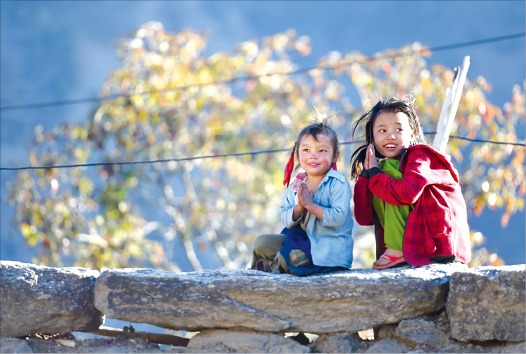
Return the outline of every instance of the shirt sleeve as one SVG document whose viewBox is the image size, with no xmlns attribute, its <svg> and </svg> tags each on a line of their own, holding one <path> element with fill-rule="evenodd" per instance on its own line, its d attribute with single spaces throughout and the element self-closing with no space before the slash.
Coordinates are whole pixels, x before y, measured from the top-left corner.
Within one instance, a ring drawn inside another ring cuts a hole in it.
<svg viewBox="0 0 526 354">
<path fill-rule="evenodd" d="M 373 211 L 372 198 L 372 194 L 369 189 L 369 180 L 361 174 L 358 178 L 354 187 L 353 199 L 354 203 L 354 214 L 356 222 L 360 225 L 365 226 L 373 225 L 374 223 Z"/>
<path fill-rule="evenodd" d="M 426 152 L 414 151 L 406 156 L 407 161 L 403 171 L 402 179 L 398 180 L 393 178 L 382 172 L 374 175 L 369 180 L 369 190 L 376 196 L 389 204 L 398 205 L 410 205 L 416 203 L 427 185 L 444 182 L 444 174 L 440 171 L 432 170 L 430 157 Z"/>
<path fill-rule="evenodd" d="M 296 192 L 293 191 L 292 184 L 287 189 L 285 197 L 280 207 L 280 217 L 283 224 L 286 228 L 291 228 L 298 224 L 301 219 L 299 217 L 297 221 L 293 221 L 293 210 L 296 204 Z"/>
<path fill-rule="evenodd" d="M 329 202 L 327 206 L 323 206 L 323 220 L 321 220 L 321 225 L 328 227 L 341 227 L 346 221 L 347 216 L 350 211 L 350 204 L 352 196 L 352 191 L 347 180 L 342 181 L 332 177 L 332 182 L 328 185 L 329 191 Z"/>
</svg>

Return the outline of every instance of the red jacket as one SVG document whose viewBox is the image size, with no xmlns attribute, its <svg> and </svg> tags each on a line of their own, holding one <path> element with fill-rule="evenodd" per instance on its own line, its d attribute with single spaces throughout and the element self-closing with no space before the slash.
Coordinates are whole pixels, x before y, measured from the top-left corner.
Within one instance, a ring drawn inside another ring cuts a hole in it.
<svg viewBox="0 0 526 354">
<path fill-rule="evenodd" d="M 401 180 L 392 179 L 378 168 L 368 170 L 369 178 L 360 175 L 355 185 L 353 194 L 355 219 L 359 225 L 375 225 L 377 258 L 385 251 L 383 231 L 372 205 L 373 194 L 390 204 L 399 205 L 413 204 L 414 208 L 409 214 L 406 224 L 403 243 L 403 251 L 406 261 L 413 266 L 418 267 L 440 261 L 451 261 L 456 260 L 468 263 L 471 257 L 470 239 L 466 205 L 461 190 L 458 173 L 451 163 L 449 155 L 443 154 L 429 145 L 415 145 L 407 149 L 400 161 L 400 170 L 403 176 Z"/>
</svg>

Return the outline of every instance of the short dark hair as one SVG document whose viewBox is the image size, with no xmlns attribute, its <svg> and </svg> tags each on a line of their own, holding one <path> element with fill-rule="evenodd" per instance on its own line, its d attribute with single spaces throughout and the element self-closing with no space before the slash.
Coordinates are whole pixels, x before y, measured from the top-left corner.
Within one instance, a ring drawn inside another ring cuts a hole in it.
<svg viewBox="0 0 526 354">
<path fill-rule="evenodd" d="M 328 124 L 326 119 L 319 122 L 315 122 L 307 126 L 301 130 L 294 145 L 294 150 L 297 158 L 299 155 L 298 147 L 302 138 L 306 136 L 311 135 L 317 142 L 317 135 L 320 134 L 326 135 L 330 139 L 333 150 L 335 156 L 339 156 L 340 151 L 339 140 L 337 134 Z"/>
</svg>

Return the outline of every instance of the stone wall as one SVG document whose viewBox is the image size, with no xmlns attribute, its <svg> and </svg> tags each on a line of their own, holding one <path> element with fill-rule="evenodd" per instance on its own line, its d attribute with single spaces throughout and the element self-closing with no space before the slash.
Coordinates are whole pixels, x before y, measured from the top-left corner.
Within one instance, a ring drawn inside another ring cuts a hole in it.
<svg viewBox="0 0 526 354">
<path fill-rule="evenodd" d="M 525 352 L 526 311 L 525 298 L 526 265 L 471 268 L 457 264 L 428 266 L 416 269 L 408 266 L 387 270 L 357 269 L 307 277 L 273 274 L 250 270 L 209 270 L 185 273 L 179 273 L 150 269 L 111 269 L 101 272 L 80 268 L 54 268 L 1 260 L 0 265 L 1 336 L 6 350 L 6 338 L 24 338 L 32 334 L 43 334 L 99 331 L 105 317 L 135 323 L 147 323 L 170 330 L 198 332 L 181 347 L 159 348 L 160 351 L 192 352 L 431 352 Z M 307 342 L 293 340 L 290 334 L 307 333 Z M 374 338 L 363 336 L 364 331 L 374 329 Z M 152 353 L 152 347 L 144 350 Z"/>
</svg>

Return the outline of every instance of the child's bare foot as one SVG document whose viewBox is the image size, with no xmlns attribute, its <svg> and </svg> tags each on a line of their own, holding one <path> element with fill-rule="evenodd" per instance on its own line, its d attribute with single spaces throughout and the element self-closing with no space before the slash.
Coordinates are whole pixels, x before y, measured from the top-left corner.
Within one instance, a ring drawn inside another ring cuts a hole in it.
<svg viewBox="0 0 526 354">
<path fill-rule="evenodd" d="M 377 260 L 373 264 L 373 269 L 382 269 L 389 268 L 401 263 L 406 262 L 403 256 L 403 252 L 399 250 L 390 249 L 386 249 L 383 255 Z"/>
</svg>

